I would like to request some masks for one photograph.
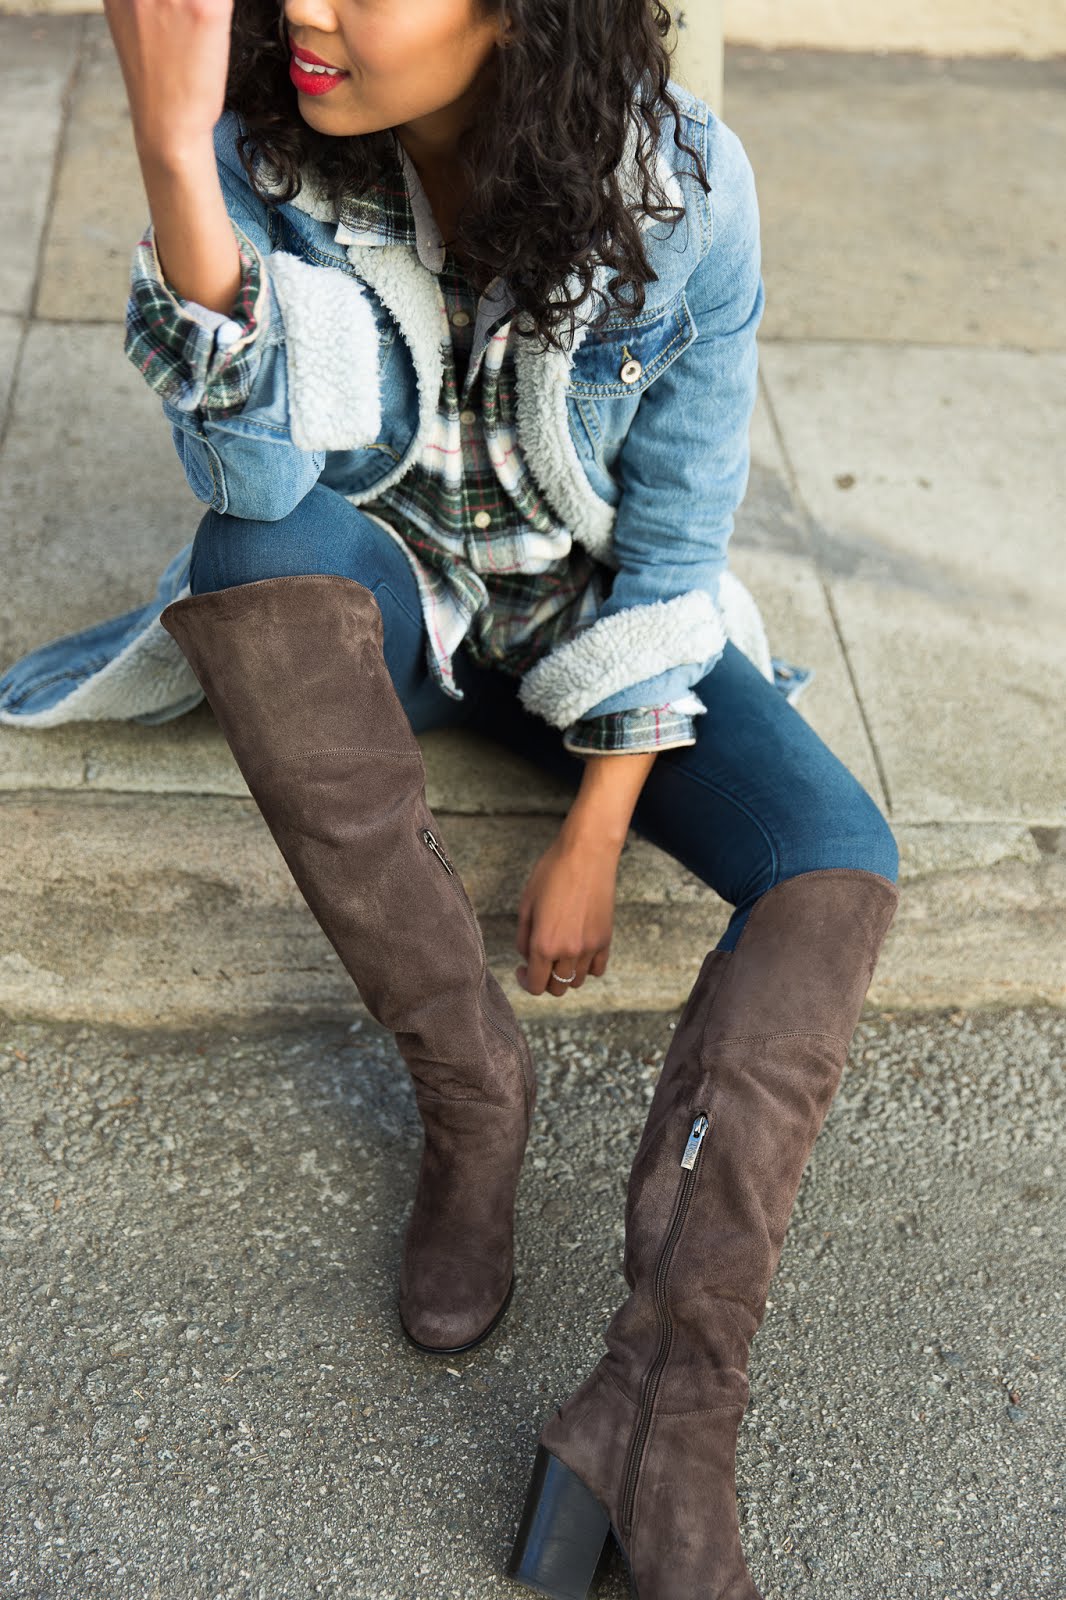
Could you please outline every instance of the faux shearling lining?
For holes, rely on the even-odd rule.
[[[204,699],[203,691],[183,653],[156,618],[111,660],[75,687],[66,697],[50,708],[28,714],[0,710],[0,723],[21,727],[46,728],[77,721],[125,720],[165,710],[172,717],[190,710]],[[174,598],[179,599],[190,593],[188,584]]]
[[[405,245],[364,246],[352,244],[346,252],[360,279],[366,282],[390,312],[410,350],[415,369],[418,391],[417,424],[406,454],[381,477],[361,491],[345,496],[355,505],[378,498],[405,476],[420,458],[435,425],[443,367],[439,315],[439,288]]]
[[[75,721],[124,720],[164,711],[168,720],[194,708],[205,696],[174,638],[155,620],[104,667],[89,676],[53,707],[34,713],[20,713],[0,708],[0,724],[44,729]],[[728,570],[721,575],[719,596],[725,633],[769,681],[773,681],[771,655],[761,616],[753,597],[737,576]],[[631,618],[631,627],[640,623],[639,612],[656,612],[655,618],[644,619],[649,644],[676,637],[662,622],[663,608],[677,607],[677,599],[617,614],[593,624],[596,629]],[[520,698],[530,675],[556,661],[561,652],[580,644],[592,630],[586,630],[535,664],[520,686]],[[583,701],[586,706],[640,678],[630,662],[621,681],[608,688],[596,684],[595,692]],[[673,651],[651,651],[662,665],[653,665],[642,677],[677,663]],[[673,704],[695,715],[704,705],[694,693]],[[191,592],[187,583],[171,598],[179,600]],[[702,631],[694,659],[701,660]],[[596,666],[583,657],[586,672]],[[577,721],[580,712],[565,721]]]
[[[310,450],[346,450],[369,445],[378,440],[382,423],[377,325],[362,285],[355,278],[333,268],[314,266],[293,254],[275,251],[265,259],[286,330],[286,352],[292,441],[300,448]]]
[[[718,603],[727,638],[752,662],[768,682],[775,683],[773,659],[763,618],[754,597],[734,571],[727,568],[719,577]]]
[[[726,641],[724,626],[711,594],[698,588],[668,600],[633,607],[602,618],[547,654],[521,677],[518,696],[526,709],[562,730],[602,699],[637,682],[686,663],[700,663],[721,653]]]

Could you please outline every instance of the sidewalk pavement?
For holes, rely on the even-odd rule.
[[[0,1048],[0,1231],[6,1261],[0,1315],[0,1596],[39,1600],[531,1600],[503,1575],[542,1421],[600,1358],[603,1327],[626,1293],[621,1270],[625,1185],[672,1022],[651,1012],[566,1022],[545,1013],[527,1026],[542,1085],[518,1202],[516,1293],[506,1320],[484,1347],[450,1361],[419,1356],[398,1330],[395,1277],[419,1151],[418,1113],[393,1039],[376,1025],[302,1024],[293,1029],[146,1031],[20,1021]],[[738,1484],[746,1555],[765,1600],[1063,1600],[1063,1312],[1061,1283],[1064,1012],[1014,1009],[861,1020],[845,1078],[806,1175],[751,1363],[752,1399],[739,1437]],[[613,1550],[593,1591],[597,1600],[633,1600]]]
[[[1061,291],[1066,224],[1058,187],[1066,162],[1066,64],[757,52],[728,51],[725,117],[745,141],[760,185],[768,298],[751,485],[734,537],[732,565],[760,603],[774,653],[817,669],[798,708],[879,801],[901,842],[903,898],[869,996],[873,1006],[1066,1002],[1066,751],[1060,698],[1066,665],[1066,453],[1066,302]],[[0,211],[7,225],[0,263],[0,537],[5,580],[0,622],[0,660],[149,599],[161,566],[191,537],[201,509],[186,485],[155,399],[122,354],[122,328],[130,254],[147,218],[117,61],[101,16],[0,16]],[[169,725],[81,724],[49,731],[0,729],[0,1009],[42,1018],[176,1023],[208,1017],[342,1018],[359,1009],[350,982],[295,889],[206,706]],[[441,730],[423,737],[430,804],[440,815],[484,926],[491,962],[521,1016],[544,1009],[515,982],[515,909],[526,874],[568,805],[570,792],[476,736]],[[634,834],[620,873],[616,935],[608,974],[566,998],[572,1011],[666,1010],[681,1004],[729,909],[689,872]]]

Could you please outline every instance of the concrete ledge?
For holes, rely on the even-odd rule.
[[[208,704],[204,703],[173,721],[153,727],[118,721],[69,723],[48,730],[0,726],[0,793],[47,790],[88,793],[172,794],[250,799],[249,790]],[[431,806],[477,816],[515,810],[560,814],[567,809],[569,792],[532,763],[512,755],[504,746],[463,729],[435,729],[418,735],[425,757]]]
[[[143,1025],[342,1018],[366,1014],[356,991],[298,892],[252,800],[225,796],[30,790],[0,796],[0,1011],[14,1017]],[[902,824],[895,829],[901,847],[903,896],[868,998],[873,1009],[1066,1003],[1066,867],[1061,831],[1013,824]],[[703,958],[728,921],[729,906],[663,851],[632,833],[620,867],[615,934],[608,971],[559,1002],[575,1013],[676,1010],[683,1004]],[[493,814],[462,813],[448,802],[449,776],[431,757],[427,735],[428,798],[480,917],[493,969],[521,1017],[544,1017],[553,997],[527,995],[516,982],[515,909],[531,865],[553,836],[566,800],[523,762],[515,762],[514,789],[496,789]],[[472,782],[463,747],[480,741],[450,735],[450,760],[463,760],[466,805],[485,803],[488,791]]]

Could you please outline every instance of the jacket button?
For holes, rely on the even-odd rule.
[[[619,376],[623,383],[632,384],[639,379],[643,371],[642,362],[632,357],[622,365]]]

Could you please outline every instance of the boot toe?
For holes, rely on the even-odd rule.
[[[513,1293],[514,1283],[512,1278],[502,1299],[479,1299],[473,1302],[469,1297],[451,1304],[441,1297],[431,1304],[420,1304],[411,1296],[401,1297],[399,1309],[401,1325],[408,1340],[424,1353],[446,1355],[458,1354],[477,1346],[492,1333],[507,1311]]]

